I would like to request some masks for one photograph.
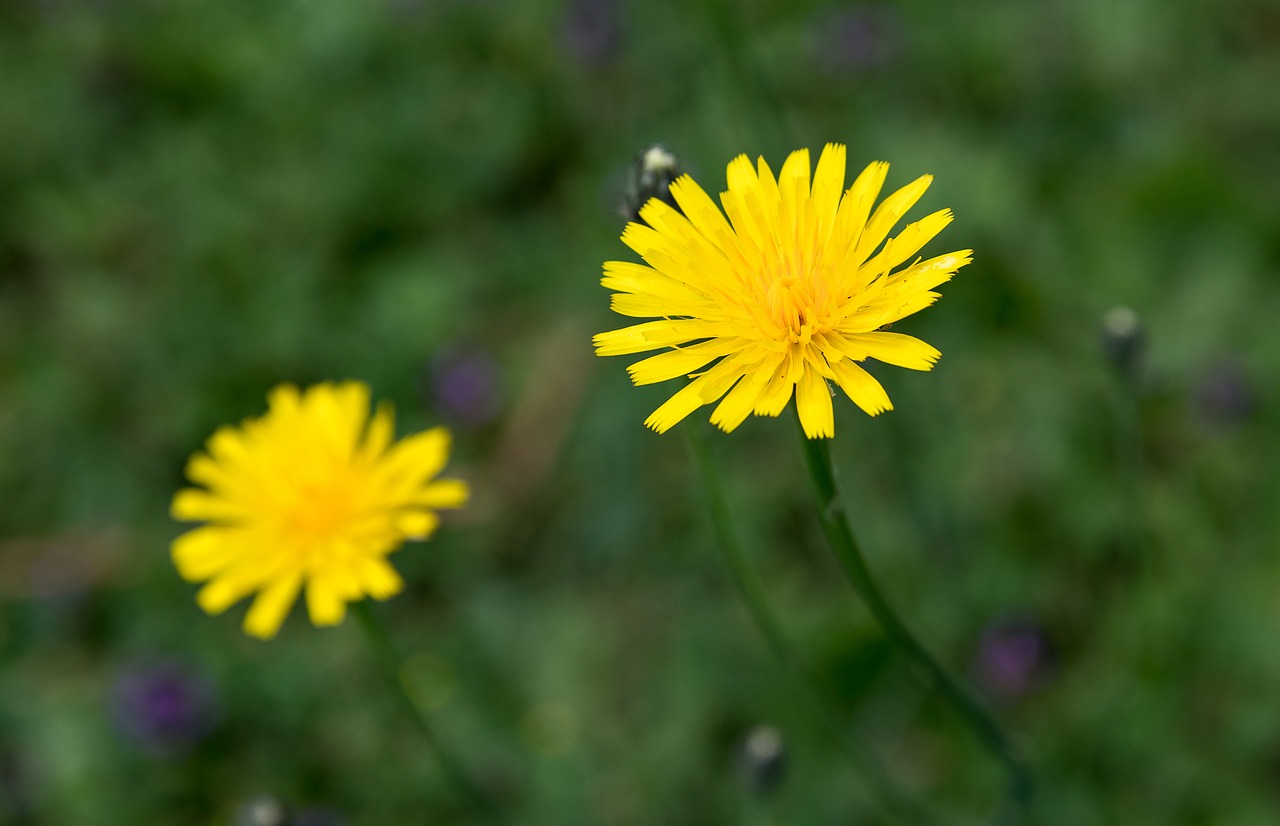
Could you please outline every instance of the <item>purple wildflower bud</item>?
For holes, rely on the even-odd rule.
[[[831,71],[853,72],[874,70],[889,64],[901,53],[903,46],[902,22],[892,6],[860,5],[825,16],[818,22],[818,48],[823,61]]]
[[[1048,642],[1038,625],[1022,620],[1010,620],[991,625],[982,635],[975,665],[978,680],[994,695],[1006,700],[1017,699],[1032,691],[1044,676],[1051,663],[1052,653]]]
[[[1201,373],[1194,390],[1195,407],[1200,417],[1206,424],[1216,427],[1228,427],[1240,424],[1252,414],[1255,406],[1255,397],[1247,375],[1242,365],[1236,359],[1223,359],[1211,365]]]
[[[619,17],[618,0],[571,0],[565,14],[562,30],[562,38],[567,51],[585,65],[595,67],[606,65],[617,52],[622,38],[622,32]]]
[[[430,370],[430,394],[435,406],[443,417],[461,426],[481,427],[491,423],[500,412],[499,379],[497,366],[491,357],[481,350],[454,348],[443,351],[434,358]]]
[[[147,750],[167,752],[193,745],[209,730],[213,721],[213,702],[212,691],[208,683],[174,663],[166,663],[161,665],[129,669],[118,680],[114,691],[113,715],[119,730]]]

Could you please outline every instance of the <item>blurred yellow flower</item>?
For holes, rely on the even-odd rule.
[[[622,355],[666,349],[627,368],[637,386],[688,375],[693,379],[650,415],[644,424],[662,433],[700,407],[720,400],[710,420],[724,431],[733,431],[749,414],[778,416],[795,393],[801,423],[809,439],[834,436],[834,415],[828,380],[836,384],[870,416],[893,407],[881,384],[856,363],[868,358],[915,370],[929,370],[941,353],[923,341],[883,328],[933,303],[940,296],[932,290],[972,260],[969,249],[915,262],[893,273],[953,220],[950,209],[932,213],[885,241],[891,231],[933,180],[927,174],[889,196],[872,212],[889,165],[880,161],[870,164],[844,194],[846,149],[830,143],[823,150],[811,183],[809,150],[792,152],[776,179],[762,157],[755,168],[744,154],[727,165],[728,191],[719,195],[724,213],[687,174],[670,185],[679,209],[652,198],[639,213],[644,223],[628,223],[621,239],[648,263],[606,262],[602,284],[613,290],[612,309],[625,316],[659,319],[594,336],[598,356]]]
[[[339,624],[345,615],[346,603],[368,596],[383,600],[402,590],[403,580],[385,558],[406,540],[427,538],[438,525],[437,509],[463,506],[470,492],[462,480],[435,478],[447,461],[450,438],[445,428],[435,428],[394,442],[393,410],[384,403],[370,419],[370,390],[360,382],[315,385],[303,391],[287,383],[270,392],[268,413],[236,427],[220,427],[208,441],[205,452],[195,454],[185,468],[188,479],[204,487],[180,489],[172,501],[174,518],[207,523],[176,538],[171,553],[180,574],[190,582],[207,582],[196,597],[201,608],[214,615],[254,592],[258,594],[244,620],[245,632],[264,639],[274,636],[304,585],[311,622],[318,626]]]

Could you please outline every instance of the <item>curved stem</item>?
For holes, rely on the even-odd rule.
[[[688,450],[697,469],[704,499],[710,515],[718,546],[750,615],[776,656],[796,677],[813,697],[829,731],[838,731],[844,724],[832,709],[821,678],[790,642],[779,620],[768,604],[763,585],[749,561],[739,541],[718,474],[709,454],[701,431],[695,423],[690,422],[681,427]],[[912,823],[933,822],[936,818],[898,790],[876,758],[840,736],[838,740],[841,749],[859,771],[871,779],[871,793],[878,804],[908,818]]]
[[[802,659],[788,641],[779,621],[768,606],[762,584],[752,568],[739,542],[718,474],[708,454],[705,441],[694,422],[681,429],[685,436],[687,446],[698,472],[703,494],[722,555],[733,576],[736,585],[755,623],[777,657],[798,673],[807,671]]]
[[[1011,798],[1019,811],[1026,811],[1032,795],[1032,777],[1025,762],[995,719],[929,652],[898,616],[875,581],[855,538],[839,495],[828,439],[807,439],[802,428],[798,428],[821,526],[835,555],[874,618],[892,644],[904,654],[928,684],[940,690],[1008,771]],[[1018,813],[1008,813],[1001,820],[1018,819]]]
[[[353,604],[350,608],[371,646],[382,671],[403,710],[426,741],[448,783],[453,786],[458,795],[472,804],[477,810],[486,814],[491,822],[504,822],[494,804],[470,779],[465,771],[439,739],[409,691],[404,679],[403,663],[385,628],[370,608],[368,599]]]

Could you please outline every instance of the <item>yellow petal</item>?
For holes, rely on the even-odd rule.
[[[218,526],[205,526],[186,532],[174,540],[171,547],[171,555],[181,577],[190,582],[203,581],[231,566],[242,556],[244,549],[242,532]]]
[[[384,600],[400,592],[403,588],[404,584],[403,580],[393,566],[383,559],[362,559],[359,568],[359,576],[363,590],[375,599]]]
[[[395,523],[396,530],[405,537],[418,540],[425,539],[431,535],[439,525],[439,517],[431,512],[423,510],[404,511],[396,516]]]
[[[242,521],[250,517],[251,513],[246,506],[206,491],[192,488],[187,488],[179,491],[175,496],[171,505],[171,513],[174,518],[181,521],[210,521],[231,522]]]
[[[839,385],[849,398],[869,415],[874,416],[882,412],[892,409],[892,403],[880,383],[865,370],[850,360],[842,360],[830,364]]]
[[[695,304],[706,299],[704,294],[648,266],[629,262],[608,261],[604,263],[602,285],[616,291],[657,297],[672,301]],[[671,313],[659,313],[658,316],[671,315]]]
[[[772,370],[758,369],[743,377],[725,396],[713,412],[710,422],[726,432],[733,432],[750,414],[767,386],[772,375]]]
[[[294,384],[285,383],[276,386],[268,395],[268,417],[282,422],[287,427],[299,418],[302,407],[302,394]]]
[[[818,438],[830,438],[834,436],[834,414],[830,390],[825,380],[815,370],[806,370],[796,388],[796,400],[800,421],[806,436],[811,439]]]
[[[197,603],[207,614],[219,614],[260,587],[270,576],[257,568],[242,565],[221,574],[206,584],[197,594]]]
[[[338,625],[345,617],[345,602],[341,596],[341,589],[330,577],[321,575],[312,577],[307,584],[306,599],[309,616],[313,625],[320,627]]]
[[[786,359],[779,359],[773,369],[765,386],[755,404],[753,412],[757,415],[776,417],[785,409],[793,394],[794,382],[790,379]]]
[[[943,209],[929,215],[917,222],[910,224],[883,249],[881,253],[862,266],[875,275],[897,266],[915,254],[953,220],[953,212],[949,209]]]
[[[694,299],[677,299],[652,295],[624,293],[615,293],[610,299],[610,309],[620,315],[639,318],[648,318],[668,316],[696,316],[715,310],[715,305],[702,298]]]
[[[837,215],[836,230],[840,237],[847,239],[849,245],[853,246],[861,236],[870,214],[872,206],[882,187],[889,167],[887,163],[878,161],[870,164],[861,172],[840,203]]]
[[[958,269],[972,262],[972,250],[960,250],[917,263],[890,277],[890,283],[897,291],[920,290],[929,290],[949,280]]]
[[[369,421],[361,451],[365,462],[373,462],[380,458],[387,450],[394,438],[394,411],[390,403],[384,403],[379,404],[376,412]]]
[[[745,154],[740,154],[730,161],[726,169],[726,179],[730,192],[744,193],[752,191],[758,187],[759,181],[755,167]]]
[[[813,180],[812,197],[818,222],[818,240],[825,240],[834,223],[846,173],[846,148],[843,144],[828,143],[824,147],[819,159]]]
[[[714,337],[718,329],[702,320],[694,319],[664,320],[629,326],[622,329],[597,334],[592,338],[598,356],[627,355],[682,344],[696,339]]]
[[[246,615],[243,626],[246,633],[264,640],[274,637],[297,598],[302,582],[301,573],[296,573],[274,582],[257,596]]]
[[[779,174],[778,185],[780,196],[780,229],[790,235],[789,229],[796,227],[803,206],[810,198],[810,153],[806,148],[794,151],[788,156]],[[807,233],[801,232],[798,237],[808,238]]]
[[[652,413],[645,421],[645,425],[660,433],[665,432],[698,408],[720,398],[743,373],[740,358],[730,358],[721,361],[693,380]]]
[[[695,227],[705,236],[718,244],[727,252],[734,246],[732,242],[732,227],[724,215],[709,196],[688,174],[679,177],[671,186],[671,191],[681,209]]]
[[[413,498],[412,503],[420,506],[437,509],[463,507],[467,502],[470,495],[469,485],[465,481],[457,479],[438,479],[426,487],[417,495]]]
[[[713,339],[709,341],[661,353],[630,365],[627,369],[635,385],[643,385],[655,383],[690,374],[698,370],[711,361],[743,347],[744,343],[739,340]]]
[[[436,475],[447,463],[451,439],[448,429],[440,426],[406,437],[389,450],[379,470],[382,476],[413,485]]]
[[[925,342],[911,336],[889,332],[871,332],[842,336],[856,347],[861,347],[868,356],[885,363],[908,369],[930,371],[941,354],[938,350]]]
[[[854,260],[859,263],[865,261],[899,221],[927,190],[933,179],[931,175],[924,175],[894,193],[884,200],[872,215],[857,244]]]

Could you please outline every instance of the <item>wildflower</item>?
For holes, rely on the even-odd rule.
[[[120,730],[144,748],[159,753],[174,751],[193,744],[205,734],[214,722],[213,690],[211,685],[199,675],[171,662],[150,666],[137,666],[126,669],[116,681],[113,706],[113,716]]]
[[[1212,428],[1227,428],[1242,424],[1248,420],[1257,406],[1256,393],[1244,365],[1236,358],[1218,358],[1203,370],[1196,382],[1194,390],[1194,400],[1200,421]]]
[[[448,430],[436,428],[393,442],[393,412],[386,404],[369,418],[370,390],[363,383],[319,384],[302,391],[287,383],[271,391],[268,414],[235,427],[221,427],[187,465],[187,478],[204,487],[179,490],[171,506],[175,519],[208,523],[176,538],[171,553],[181,576],[192,582],[208,581],[196,597],[201,608],[214,615],[254,592],[259,592],[244,620],[245,632],[261,638],[273,637],[304,585],[310,619],[318,627],[342,622],[346,604],[367,595],[381,600],[400,592],[404,582],[385,558],[407,539],[426,539],[438,525],[437,509],[463,506],[468,497],[468,486],[458,479],[434,479],[446,463],[449,447]]]
[[[569,3],[562,28],[562,45],[567,52],[589,67],[597,68],[607,65],[610,60],[617,56],[622,38],[621,13],[616,0],[573,0]]]
[[[433,358],[427,369],[428,393],[432,402],[446,420],[467,427],[479,428],[492,423],[501,412],[501,391],[498,367],[493,358],[482,349],[457,346],[446,349]]]
[[[1015,699],[1029,693],[1052,667],[1053,650],[1042,629],[1034,623],[1024,620],[1005,620],[989,626],[981,636],[975,664],[978,678],[992,693],[1005,699]]]
[[[828,381],[834,382],[863,410],[872,416],[893,407],[883,387],[857,363],[869,358],[909,369],[929,370],[941,353],[921,340],[883,328],[932,304],[939,296],[933,290],[971,260],[971,250],[952,252],[893,271],[913,256],[953,219],[945,208],[885,239],[933,180],[927,174],[889,196],[872,212],[889,166],[881,161],[870,164],[843,195],[846,148],[827,144],[811,180],[808,150],[792,152],[776,179],[762,157],[756,167],[743,155],[727,165],[728,191],[720,195],[724,213],[689,176],[680,176],[669,187],[679,209],[653,198],[640,210],[641,223],[628,224],[621,239],[648,263],[606,262],[602,284],[613,290],[612,309],[625,316],[659,319],[594,336],[597,355],[606,356],[665,350],[628,367],[635,384],[649,384],[687,375],[694,379],[649,416],[644,424],[661,433],[700,407],[718,401],[710,420],[730,432],[750,414],[778,416],[795,393],[801,423],[809,439],[834,436],[834,414]]]
[[[898,10],[892,6],[868,3],[851,5],[832,12],[823,13],[815,22],[814,32],[815,50],[820,61],[831,72],[867,72],[887,67],[900,57],[904,49],[904,23]]]

